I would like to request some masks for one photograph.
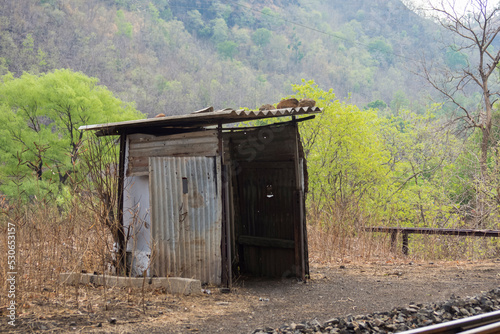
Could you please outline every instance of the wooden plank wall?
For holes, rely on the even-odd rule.
[[[230,133],[224,133],[225,142],[230,142],[231,155],[230,159],[241,163],[263,161],[293,161],[295,157],[294,155],[295,145],[295,129],[291,126],[281,126],[279,127],[263,127],[245,131]]]
[[[135,134],[127,136],[129,143],[127,176],[133,176],[148,175],[149,171],[148,169],[149,157],[162,157],[167,156],[182,157],[205,156],[214,156],[218,155],[218,139],[216,130],[206,130],[208,131],[193,132],[164,136],[157,136],[145,134]]]
[[[294,190],[296,186],[295,167],[296,151],[296,130],[292,124],[278,127],[263,127],[244,130],[237,132],[227,132],[223,134],[225,160],[231,163],[231,182],[232,196],[231,201],[233,213],[233,246],[235,250],[233,260],[239,263],[240,269],[247,273],[260,276],[281,277],[295,274],[295,254],[294,215]],[[266,190],[267,185],[272,185],[273,197],[267,197]]]

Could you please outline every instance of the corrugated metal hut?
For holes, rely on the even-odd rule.
[[[80,129],[93,130],[100,136],[120,135],[120,173],[121,223],[127,236],[126,247],[131,256],[131,271],[138,273],[148,269],[150,276],[174,276],[199,279],[202,283],[231,285],[233,273],[240,273],[272,277],[295,276],[304,279],[308,271],[308,258],[305,216],[305,193],[307,185],[307,171],[297,123],[314,117],[322,109],[315,107],[294,108],[258,111],[230,110],[213,111],[209,108],[191,114],[86,126]],[[264,126],[242,127],[241,122],[288,116],[291,120]],[[237,123],[239,127],[229,127]]]

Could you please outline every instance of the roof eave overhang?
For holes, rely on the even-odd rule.
[[[161,117],[120,122],[81,126],[78,130],[89,130],[96,131],[97,136],[102,136],[119,135],[125,133],[152,132],[159,132],[182,131],[183,129],[187,131],[198,128],[202,128],[213,125],[238,123],[268,118],[308,115],[321,113],[323,108],[313,107],[299,107],[297,108],[292,108],[268,110],[224,110],[211,112]]]

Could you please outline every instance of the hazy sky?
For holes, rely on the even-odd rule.
[[[468,5],[469,9],[472,9],[471,3],[475,2],[475,0],[431,0],[431,3],[438,5],[443,1],[445,2],[443,3],[454,3],[457,10],[459,12],[463,11],[466,6]],[[418,6],[426,5],[429,2],[426,0],[406,0],[406,1]],[[500,0],[489,0],[488,3],[488,7],[499,3],[500,1]]]

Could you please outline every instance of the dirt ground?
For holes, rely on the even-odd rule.
[[[286,323],[316,319],[322,322],[334,317],[383,311],[408,304],[444,301],[453,295],[462,297],[475,295],[500,286],[500,259],[480,262],[441,262],[437,263],[387,262],[375,262],[329,266],[311,265],[311,279],[304,283],[291,278],[273,279],[239,277],[231,293],[223,293],[216,288],[207,287],[211,292],[198,296],[175,296],[166,294],[159,290],[144,292],[136,290],[114,288],[106,290],[106,296],[102,287],[60,288],[57,293],[49,288],[28,296],[15,328],[8,327],[5,315],[1,317],[0,332],[12,332],[25,333],[34,332],[127,333],[251,333],[255,328],[266,327],[276,328]]]

